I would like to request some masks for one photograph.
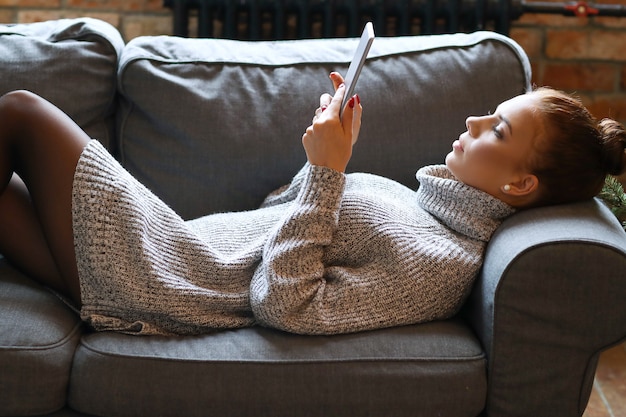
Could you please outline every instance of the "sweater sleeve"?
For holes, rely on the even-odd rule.
[[[297,333],[320,333],[317,321],[312,315],[320,314],[316,305],[320,302],[319,298],[324,296],[325,276],[325,266],[323,262],[324,250],[331,242],[338,223],[339,211],[346,179],[344,174],[328,168],[309,165],[300,190],[289,212],[277,226],[265,246],[261,265],[257,268],[251,284],[251,304],[256,318],[261,324]]]

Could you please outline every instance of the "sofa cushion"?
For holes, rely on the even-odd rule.
[[[91,136],[98,139],[110,149],[113,143],[114,125],[114,110],[116,94],[116,72],[119,55],[124,45],[121,35],[114,27],[102,21],[86,18],[82,18],[13,25],[0,25],[0,94],[19,89],[30,90],[44,97],[65,111]]]
[[[64,408],[74,353],[80,337],[81,323],[78,316],[62,303],[59,298],[17,271],[0,257],[0,348],[0,416],[36,415],[48,413]]]
[[[119,88],[123,97],[119,136],[120,160],[135,176],[187,219],[211,212],[256,208],[269,191],[288,182],[305,160],[301,138],[319,104],[319,95],[332,89],[328,76],[331,70],[345,71],[356,47],[357,39],[323,39],[292,41],[250,42],[219,39],[187,39],[168,37],[144,37],[131,40],[120,57]],[[463,130],[466,117],[472,114],[485,114],[502,101],[527,90],[530,82],[530,66],[521,48],[508,38],[489,32],[480,33],[375,39],[357,87],[364,109],[363,124],[359,141],[348,170],[372,172],[393,178],[413,188],[418,185],[413,174],[423,165],[442,162],[452,143]]]
[[[299,336],[262,328],[250,328],[185,338],[140,337],[111,333],[90,334],[83,339],[77,351],[68,402],[74,410],[102,416],[120,417],[142,415],[177,416],[262,416],[275,417],[296,415],[306,417],[351,416],[435,416],[475,417],[484,407],[486,387],[485,362],[481,347],[467,326],[457,320],[353,334],[327,337]]]

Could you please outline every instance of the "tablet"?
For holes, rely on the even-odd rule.
[[[371,22],[368,22],[365,26],[353,59],[350,65],[347,73],[344,79],[346,90],[345,95],[340,110],[340,116],[342,115],[343,109],[347,102],[354,93],[355,86],[375,36],[373,26]]]

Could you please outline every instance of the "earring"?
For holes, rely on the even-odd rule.
[[[511,186],[508,184],[507,184],[503,186],[503,190],[506,192],[510,191],[511,190]]]

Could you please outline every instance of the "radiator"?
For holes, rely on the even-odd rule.
[[[469,32],[480,30],[490,30],[508,35],[511,23],[526,12],[585,16],[592,15],[626,16],[626,6],[593,4],[584,1],[559,3],[521,0],[164,0],[164,5],[172,9],[174,17],[174,35],[186,37],[191,36],[249,40],[318,38],[325,37],[357,37],[366,21],[372,21],[379,36],[393,36]]]

